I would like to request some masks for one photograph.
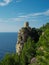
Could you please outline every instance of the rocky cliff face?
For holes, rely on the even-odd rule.
[[[21,28],[18,33],[18,38],[16,46],[16,51],[18,54],[19,56],[23,48],[25,42],[27,41],[28,37],[31,37],[33,41],[34,40],[36,43],[38,41],[39,37],[38,33],[35,28],[33,28],[29,27],[29,23],[27,22],[26,22],[24,27]]]

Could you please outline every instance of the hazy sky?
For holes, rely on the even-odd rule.
[[[29,22],[31,27],[40,27],[44,24],[48,22],[49,22],[49,0],[0,0],[0,32],[17,32],[22,26],[23,28],[24,22],[28,21]]]

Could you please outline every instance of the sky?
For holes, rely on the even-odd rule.
[[[23,27],[25,22],[28,21],[31,27],[34,28],[32,27],[38,28],[42,26],[44,24],[48,23],[49,21],[49,0],[0,0],[0,32],[15,32],[20,31],[18,30],[22,28],[20,27]]]

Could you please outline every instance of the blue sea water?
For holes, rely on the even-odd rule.
[[[15,53],[16,51],[16,47],[17,37],[17,33],[0,33],[0,59],[2,59],[6,53]]]

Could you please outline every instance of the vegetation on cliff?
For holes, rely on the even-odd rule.
[[[44,24],[44,27],[42,27],[39,29],[37,29],[39,35],[40,35],[39,39],[37,43],[33,42],[35,41],[33,40],[29,37],[27,41],[27,43],[26,41],[20,55],[16,54],[18,53],[14,54],[8,54],[4,57],[0,63],[0,65],[49,65],[49,24],[48,22],[45,26]],[[43,31],[42,35],[39,34],[42,34],[38,31],[40,30],[41,31],[42,30]]]

